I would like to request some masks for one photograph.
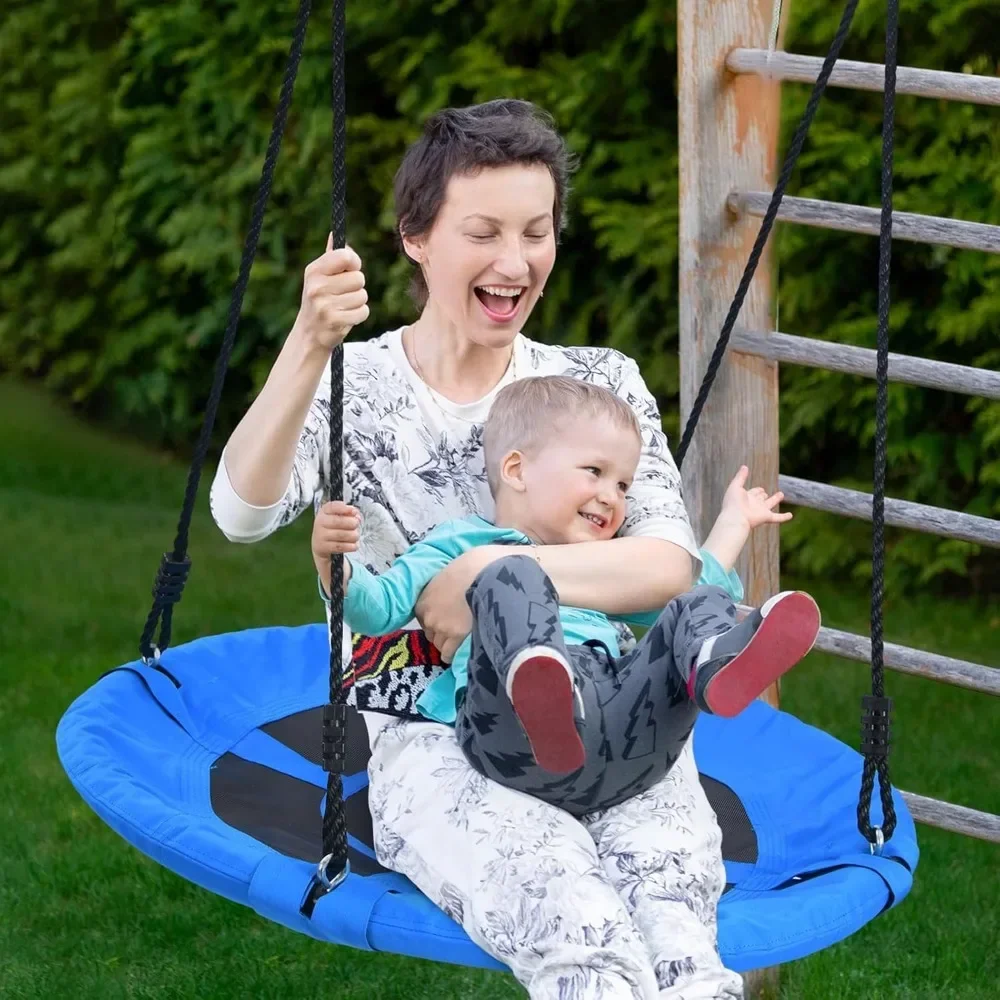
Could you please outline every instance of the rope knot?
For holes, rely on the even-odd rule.
[[[180,601],[191,567],[191,559],[186,555],[182,561],[176,561],[171,558],[170,553],[164,553],[153,584],[152,594],[157,607],[162,608],[169,605],[174,605]]]

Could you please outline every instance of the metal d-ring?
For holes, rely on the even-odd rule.
[[[884,845],[884,836],[881,827],[876,827],[874,832],[875,832],[876,841],[873,845],[870,841],[870,853],[873,855],[881,856]]]
[[[323,886],[327,893],[337,888],[347,877],[350,871],[350,865],[349,861],[345,861],[344,868],[331,880],[327,874],[327,868],[334,857],[331,853],[321,859],[317,867],[317,879]]]

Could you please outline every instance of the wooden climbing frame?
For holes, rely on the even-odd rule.
[[[679,214],[681,427],[685,424],[775,184],[781,81],[815,83],[823,60],[789,53],[768,48],[774,0],[678,0]],[[750,466],[755,483],[784,492],[790,504],[871,520],[872,495],[780,474],[778,424],[778,363],[782,362],[875,377],[875,351],[773,331],[770,265],[766,251],[682,468],[685,496],[699,538],[707,534],[729,480],[743,462]],[[1000,521],[886,497],[884,523],[1000,548]],[[892,381],[996,399],[1000,398],[1000,373],[891,353],[888,376]],[[885,667],[1000,696],[1000,670],[886,642]],[[1000,253],[1000,226],[894,211],[893,238]],[[1000,106],[1000,79],[899,66],[897,93]],[[777,221],[878,236],[880,208],[784,197]],[[917,822],[1000,843],[1000,816],[903,791],[899,792]],[[768,526],[758,531],[736,566],[746,585],[748,605],[758,605],[780,589],[778,527]],[[886,72],[882,65],[840,60],[828,85],[881,91]],[[871,645],[867,637],[823,627],[816,649],[868,663]],[[760,970],[747,978],[748,992],[777,981],[777,970]],[[763,697],[774,706],[780,702],[777,684]]]

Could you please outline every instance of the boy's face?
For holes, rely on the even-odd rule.
[[[521,454],[507,481],[514,491],[513,506],[518,516],[518,527],[543,544],[560,544],[611,539],[620,528],[626,513],[626,494],[632,483],[640,457],[641,442],[633,430],[620,427],[609,417],[585,415],[562,419],[553,429],[550,442],[529,454]]]

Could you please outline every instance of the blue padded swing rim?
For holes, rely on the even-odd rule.
[[[264,628],[196,640],[167,653],[170,671],[183,679],[184,695],[166,676],[136,661],[112,672],[76,700],[60,722],[57,739],[64,768],[82,796],[120,836],[181,876],[291,928],[325,941],[484,968],[505,968],[472,943],[462,929],[394,872],[351,877],[348,909],[337,906],[337,892],[319,904],[308,927],[298,916],[298,894],[305,891],[315,865],[285,856],[222,821],[213,813],[206,783],[213,761],[226,752],[281,770],[322,789],[322,769],[257,728],[274,720],[324,704],[323,673],[303,666],[327,640],[322,626]],[[906,896],[912,883],[912,872],[897,862],[865,856],[833,852],[811,868],[839,866],[837,870],[777,893],[766,891],[810,869],[787,864],[765,795],[741,788],[738,793],[760,840],[760,866],[726,861],[727,875],[740,879],[720,908],[720,946],[727,965],[737,971],[793,960],[842,939]],[[158,800],[109,753],[107,727],[136,696],[186,723],[188,745],[181,756],[187,784],[198,791],[191,816],[180,816]],[[852,784],[860,773],[860,756],[829,736],[759,702],[744,713],[749,735],[773,746],[787,725],[809,731],[810,746],[817,749],[816,770],[822,772],[831,754],[858,761]],[[899,850],[910,869],[916,867],[917,851],[912,822],[901,799],[897,804],[901,823],[887,850]],[[755,946],[741,929],[727,934],[735,903],[751,903],[760,920]],[[695,743],[702,773],[726,781],[713,757],[711,733]],[[826,894],[827,904],[788,921],[791,896],[805,890],[804,902]],[[183,827],[194,822],[220,853],[217,857],[195,849]],[[276,657],[292,667],[290,681],[275,688],[260,664],[272,670]],[[290,880],[287,886],[271,886],[271,871]],[[203,715],[197,720],[185,707],[185,694]],[[225,686],[239,668],[241,680],[235,691]],[[720,720],[701,717],[700,728],[719,726]],[[259,701],[245,697],[242,671],[247,669],[246,686]],[[227,699],[244,705],[226,710]]]
[[[193,739],[177,763],[182,768],[185,787],[197,793],[194,800],[200,808],[183,814],[188,826],[181,830],[183,845],[168,833],[178,816],[124,772],[114,770],[103,782],[94,775],[101,762],[100,738],[88,732],[88,721],[80,714],[96,693],[96,685],[74,701],[57,726],[57,750],[69,780],[80,795],[120,837],[175,874],[222,897],[255,910],[261,916],[316,939],[368,951],[382,951],[473,967],[503,970],[507,968],[470,941],[464,930],[424,897],[415,894],[408,880],[392,871],[350,879],[350,907],[345,909],[336,891],[318,900],[311,919],[300,916],[299,907],[316,868],[314,864],[287,857],[218,819],[211,807],[208,782],[211,765],[222,752],[237,752],[236,745],[214,753]],[[254,865],[229,864],[192,846],[192,827],[218,843],[237,843],[257,855]],[[144,682],[145,690],[156,697],[148,682],[153,674],[155,688],[177,707],[170,681],[138,661],[113,671],[106,678],[130,672]],[[325,790],[313,777],[302,773],[302,768],[320,770],[261,732],[271,751],[298,758],[299,778]],[[283,713],[272,718],[315,707],[315,699],[298,696],[280,701]],[[245,753],[257,740],[241,742],[244,759],[259,760],[261,755]],[[345,782],[345,795],[349,795],[358,782]],[[146,819],[139,816],[143,809],[149,809]]]
[[[779,902],[782,908],[788,907],[795,894],[805,890],[812,905],[805,905],[799,909],[799,918],[793,929],[781,934],[769,931],[769,947],[766,951],[732,944],[727,949],[727,965],[737,971],[783,963],[826,948],[841,941],[899,902],[908,893],[912,880],[903,866],[890,860],[859,855],[832,865],[817,865],[817,869],[832,869],[822,877],[824,893],[838,897],[837,917],[829,919],[828,910],[823,909],[824,921],[809,919],[816,910],[814,897],[821,879],[808,880],[781,890],[791,896]],[[731,891],[731,902],[745,901],[754,903],[764,920],[770,907],[779,903],[771,893],[757,892],[737,888]],[[724,933],[726,910],[720,907],[720,934]],[[873,873],[869,879],[861,875],[866,871]],[[851,902],[845,905],[844,901],[849,895]]]
[[[265,848],[248,882],[233,869],[224,872],[218,862],[188,849],[181,850],[145,834],[127,809],[121,809],[121,797],[98,794],[84,782],[86,769],[75,770],[71,754],[62,754],[67,773],[80,794],[121,837],[181,877],[254,910],[263,917],[318,940],[331,941],[366,951],[381,951],[475,967],[500,970],[507,968],[473,944],[457,924],[451,934],[431,925],[439,923],[441,915],[430,901],[425,899],[429,920],[425,927],[414,922],[413,905],[418,897],[407,895],[408,905],[400,911],[390,904],[395,893],[409,890],[407,879],[392,873],[352,879],[352,905],[350,918],[345,920],[335,891],[318,902],[311,921],[299,915],[299,906],[309,886],[314,866]],[[725,951],[726,964],[738,972],[794,960],[843,940],[887,909],[886,886],[893,888],[892,906],[896,906],[909,891],[908,871],[894,861],[858,855],[838,865],[839,875],[830,886],[841,902],[837,919],[817,924],[808,920],[809,907],[803,907],[798,932],[778,938],[771,932],[767,950],[729,944]],[[740,900],[751,901],[766,914],[772,901],[765,891],[736,887],[729,892],[729,905]],[[231,835],[259,847],[251,837],[233,829]],[[871,869],[878,880],[856,878],[863,869]],[[855,899],[846,909],[841,904],[848,890]],[[726,909],[720,908],[720,933],[725,929]],[[808,881],[809,893],[815,892],[817,879]],[[798,885],[782,891],[796,894]],[[364,907],[353,907],[355,897]],[[817,863],[814,870],[830,866]]]

